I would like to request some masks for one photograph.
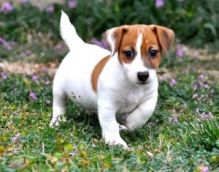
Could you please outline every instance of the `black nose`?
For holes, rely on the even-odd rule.
[[[139,80],[139,81],[144,82],[148,79],[149,75],[149,72],[147,71],[143,72],[139,72],[138,71],[137,76]]]

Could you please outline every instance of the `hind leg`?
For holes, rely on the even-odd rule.
[[[53,114],[52,119],[50,123],[50,127],[54,127],[58,126],[61,119],[61,117],[65,112],[65,95],[64,91],[60,90],[55,90],[54,88],[53,93]]]

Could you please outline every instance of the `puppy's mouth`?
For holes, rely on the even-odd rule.
[[[149,78],[145,81],[139,81],[139,79],[136,83],[137,85],[141,85],[141,86],[149,84],[151,81]]]
[[[149,83],[148,81],[138,81],[137,84],[140,85],[145,85]]]

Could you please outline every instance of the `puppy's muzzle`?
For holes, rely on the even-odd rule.
[[[143,71],[145,72],[138,72],[137,75],[138,79],[140,82],[140,83],[144,84],[148,78],[149,76],[149,72],[147,71]]]

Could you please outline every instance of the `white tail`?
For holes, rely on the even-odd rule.
[[[83,41],[78,35],[76,31],[74,26],[71,23],[69,19],[69,18],[66,13],[62,11],[61,13],[60,28],[60,32],[63,39],[70,50],[73,50],[71,49],[75,48],[82,43],[84,43]]]

